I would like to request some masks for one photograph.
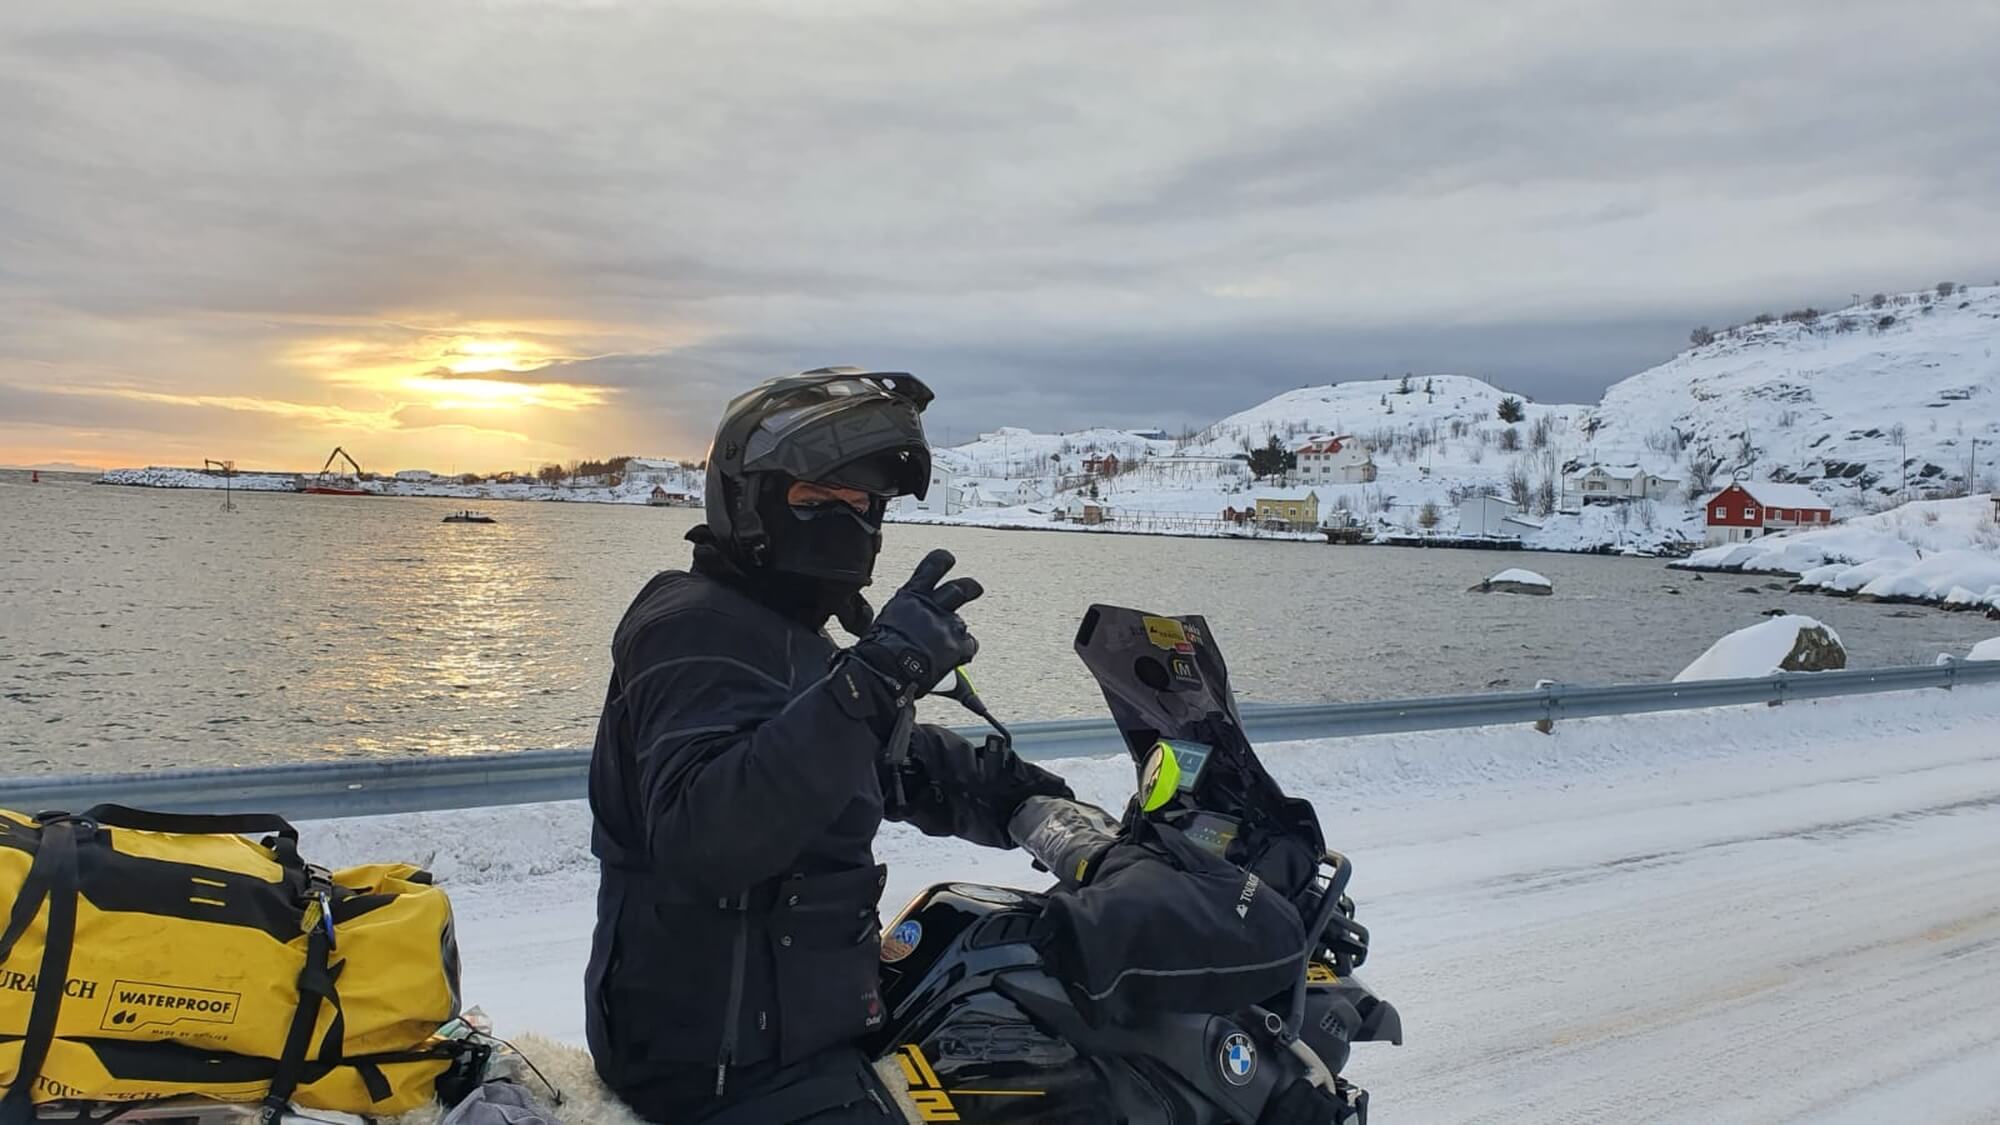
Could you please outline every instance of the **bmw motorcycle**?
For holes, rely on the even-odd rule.
[[[1369,1095],[1343,1077],[1353,1043],[1402,1040],[1400,1015],[1352,974],[1368,955],[1369,935],[1346,892],[1352,865],[1323,845],[1288,876],[1259,855],[1258,839],[1319,839],[1310,805],[1284,797],[1245,739],[1225,667],[1204,620],[1093,605],[1080,626],[1075,647],[1104,693],[1140,774],[1140,790],[1122,819],[1081,802],[1035,797],[1015,817],[1009,833],[1058,884],[1044,893],[968,883],[937,884],[920,894],[884,930],[881,975],[887,1017],[868,1045],[875,1057],[896,1059],[921,1119],[984,1125],[1256,1125],[1300,1081],[1322,1090],[1309,1116],[1330,1123],[1366,1123]],[[1108,1021],[1089,994],[1053,967],[1047,919],[1053,899],[1088,888],[1107,848],[1149,825],[1162,825],[1217,858],[1249,868],[1244,899],[1266,884],[1287,897],[1306,937],[1279,988],[1227,1012],[1145,1002]],[[961,674],[945,694],[987,720],[1002,744],[1010,738]]]

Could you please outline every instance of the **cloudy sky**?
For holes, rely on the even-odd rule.
[[[1684,2],[1564,0],[1303,3],[745,1],[673,2],[94,2],[0,4],[0,462],[197,463],[206,455],[277,468],[315,467],[336,442],[373,467],[494,468],[613,452],[698,455],[726,394],[768,374],[838,362],[920,372],[940,391],[933,431],[960,441],[990,426],[1177,425],[1210,419],[1290,386],[1409,370],[1475,373],[1545,400],[1580,398],[1674,353],[1691,325],[1872,291],[2000,275],[2000,5],[1987,0]]]

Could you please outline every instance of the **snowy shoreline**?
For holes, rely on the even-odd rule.
[[[1794,577],[1794,589],[1873,602],[1927,605],[1950,610],[1981,611],[2000,619],[2000,526],[1996,526],[1994,497],[1983,495],[1948,500],[1920,501],[1820,530],[1787,534],[1709,548],[1669,565],[1672,569]]]
[[[536,482],[484,482],[469,485],[449,480],[405,480],[384,478],[365,482],[366,498],[440,498],[470,501],[530,501],[648,505],[654,485],[649,481],[637,481],[617,486],[560,487]],[[311,474],[241,472],[227,478],[199,470],[154,466],[141,469],[111,469],[98,476],[97,484],[136,487],[302,493],[297,482]]]

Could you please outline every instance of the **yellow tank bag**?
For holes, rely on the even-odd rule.
[[[50,1102],[137,1102],[191,1095],[232,1102],[265,1102],[271,1121],[286,1104],[388,1117],[428,1103],[462,1049],[433,1035],[459,1012],[459,960],[448,899],[424,871],[403,864],[324,871],[300,859],[296,829],[277,816],[158,814],[104,805],[79,815],[0,813],[0,1090],[0,1125],[32,1120],[35,1105]]]

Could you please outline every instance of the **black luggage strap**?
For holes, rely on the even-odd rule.
[[[36,1116],[32,1096],[53,1040],[66,985],[75,936],[78,884],[77,835],[94,830],[88,820],[79,823],[62,814],[51,814],[41,825],[39,846],[0,940],[0,964],[6,961],[45,901],[49,909],[43,952],[15,1080],[0,1101],[0,1125],[30,1125]]]
[[[144,831],[192,835],[212,835],[272,833],[296,845],[299,839],[298,831],[289,821],[275,814],[261,813],[226,814],[190,814],[166,813],[134,809],[114,804],[100,804],[86,811],[82,816],[101,825]]]
[[[303,1076],[312,1034],[322,1003],[332,1000],[338,971],[329,967],[330,954],[335,946],[331,878],[322,868],[311,868],[307,902],[302,911],[310,918],[315,907],[319,910],[306,936],[305,961],[297,982],[299,1000],[267,1095],[259,1111],[259,1125],[276,1125],[289,1110],[291,1097]],[[375,1083],[369,1082],[371,1096],[375,1093]],[[321,1059],[330,1063],[338,1059]]]

